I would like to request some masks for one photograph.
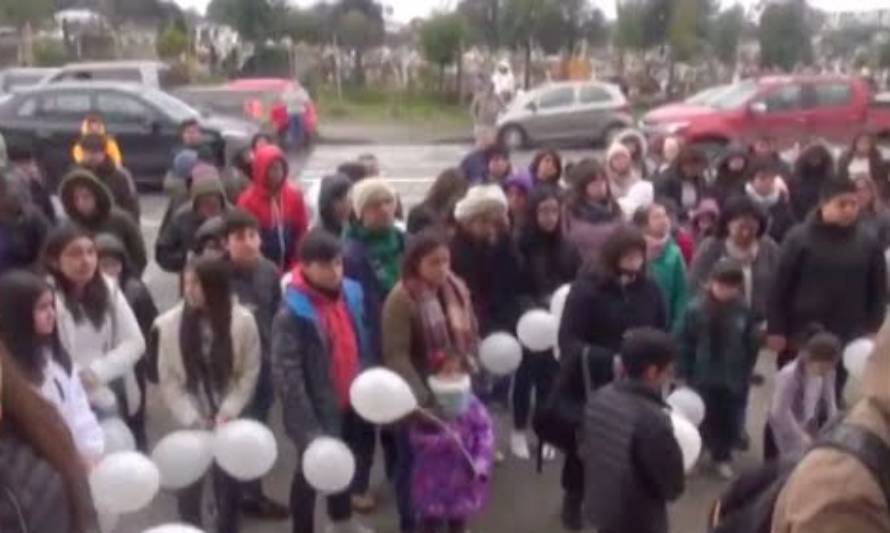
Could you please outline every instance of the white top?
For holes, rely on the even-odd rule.
[[[76,371],[88,369],[94,372],[102,386],[120,378],[124,379],[129,414],[134,415],[139,406],[140,394],[133,370],[134,366],[146,351],[146,344],[135,316],[124,295],[115,282],[109,278],[103,277],[109,289],[110,303],[105,319],[100,328],[96,328],[92,322],[84,316],[78,323],[65,304],[63,296],[58,291],[56,298],[57,321],[60,339],[63,346],[71,356]]]
[[[81,456],[92,461],[99,461],[104,451],[104,433],[96,417],[91,408],[79,377],[75,374],[69,375],[61,365],[52,358],[48,358],[47,364],[44,370],[44,380],[39,390],[42,396],[56,407],[71,432],[74,442]]]

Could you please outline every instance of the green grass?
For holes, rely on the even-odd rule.
[[[334,87],[324,86],[315,91],[314,97],[320,115],[327,120],[352,120],[362,122],[376,122],[412,125],[438,125],[469,128],[471,122],[467,104],[461,105],[433,91],[410,90],[406,91],[388,91],[379,89],[343,87],[343,99],[339,98]]]

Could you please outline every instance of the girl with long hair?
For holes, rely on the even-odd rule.
[[[0,462],[0,487],[3,495],[0,499],[0,531],[7,533],[18,533],[50,531],[64,533],[95,533],[97,522],[84,465],[80,459],[69,432],[57,411],[36,392],[32,384],[22,373],[1,343],[0,345]]]
[[[63,349],[56,331],[56,316],[53,291],[44,279],[28,271],[13,271],[0,278],[0,293],[3,297],[0,301],[0,338],[26,377],[45,399],[56,407],[71,432],[80,455],[88,465],[98,461],[104,450],[104,434],[90,406],[79,378],[75,373],[69,354]]]
[[[159,382],[164,399],[175,421],[183,428],[211,429],[239,417],[252,398],[259,374],[261,346],[256,322],[251,312],[235,302],[230,282],[229,267],[223,259],[201,258],[187,265],[183,278],[183,301],[155,321],[158,337],[158,366]],[[207,529],[221,532],[234,533],[239,530],[239,494],[238,483],[214,465],[210,475],[219,512],[216,526]],[[178,505],[181,519],[198,527],[202,527],[201,507],[204,479],[178,494]]]
[[[562,219],[563,233],[566,239],[580,251],[585,264],[594,264],[607,238],[622,222],[622,211],[612,195],[608,178],[604,169],[595,159],[590,158],[583,160],[572,166],[568,174],[568,179],[570,188]]]
[[[48,237],[43,256],[43,265],[55,290],[55,307],[57,314],[57,330],[61,345],[70,356],[93,407],[106,408],[110,393],[114,393],[122,415],[133,416],[139,408],[141,396],[133,368],[145,352],[146,345],[137,320],[123,292],[115,281],[103,275],[98,267],[98,255],[94,238],[86,230],[74,225],[64,225],[53,230]]]

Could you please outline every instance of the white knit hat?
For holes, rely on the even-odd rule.
[[[457,221],[466,221],[477,216],[491,211],[506,212],[507,208],[507,199],[505,194],[499,185],[491,184],[486,185],[478,185],[470,188],[464,197],[456,203],[454,214]]]
[[[392,185],[384,178],[367,178],[357,182],[351,189],[351,195],[354,211],[357,217],[361,217],[362,212],[367,205],[373,202],[387,199],[396,200],[396,192]]]

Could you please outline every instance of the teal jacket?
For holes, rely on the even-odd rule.
[[[708,296],[703,294],[690,304],[681,325],[676,332],[679,350],[679,359],[676,366],[676,372],[679,377],[686,380],[693,388],[725,387],[737,394],[743,394],[756,361],[759,349],[759,344],[753,315],[741,301],[732,304],[727,310],[726,324],[718,331],[712,332],[713,312],[707,302]],[[716,334],[719,341],[715,344],[712,334]]]
[[[687,307],[688,298],[686,268],[683,257],[679,248],[671,237],[664,246],[659,256],[650,260],[648,268],[650,276],[656,283],[660,290],[666,306],[668,324],[672,330],[676,330],[680,325]]]

